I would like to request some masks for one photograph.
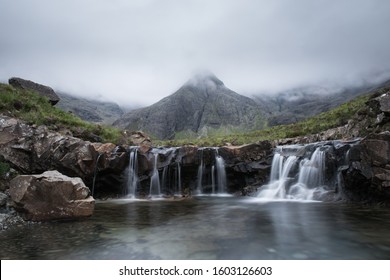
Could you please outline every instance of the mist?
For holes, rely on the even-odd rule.
[[[240,1],[183,1],[175,0],[161,1],[153,0],[125,1],[81,0],[77,1],[41,0],[34,1],[20,0],[0,0],[0,30],[2,37],[0,48],[0,81],[6,81],[14,75],[50,86],[57,90],[84,97],[117,102],[126,106],[149,105],[174,92],[200,69],[209,69],[231,89],[245,95],[264,92],[271,93],[304,86],[344,87],[355,86],[382,80],[390,77],[390,53],[388,49],[390,38],[388,34],[390,2],[386,0],[296,1],[281,0],[271,1],[244,0]]]

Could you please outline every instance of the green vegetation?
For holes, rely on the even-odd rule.
[[[248,133],[236,134],[220,137],[208,137],[196,139],[186,139],[166,141],[154,141],[154,144],[165,146],[178,146],[188,144],[192,144],[202,146],[221,146],[226,144],[224,143],[231,143],[235,145],[239,145],[258,142],[264,140],[273,140],[301,136],[318,133],[322,131],[344,125],[360,110],[369,99],[369,95],[364,95],[342,105],[327,112],[322,113],[316,116],[300,122],[292,124],[276,126],[262,130],[253,131]]]
[[[9,163],[8,165],[5,161],[4,163],[0,158],[0,177],[2,177],[6,175],[10,170],[10,168]]]
[[[18,118],[30,124],[41,125],[45,125],[54,130],[68,129],[76,136],[88,140],[95,135],[101,138],[105,142],[110,142],[117,143],[121,136],[120,130],[112,127],[107,127],[86,122],[74,115],[52,106],[51,105],[46,98],[32,91],[28,91],[20,89],[16,89],[9,85],[3,84],[0,83],[0,113]]]
[[[121,133],[119,129],[90,123],[84,121],[72,114],[51,106],[47,99],[33,92],[24,90],[16,89],[11,86],[0,83],[0,113],[19,118],[30,124],[45,125],[54,130],[68,129],[76,136],[88,140],[91,135],[99,136],[105,142],[119,143],[121,137]],[[237,145],[252,143],[264,140],[271,140],[301,136],[318,133],[328,129],[344,125],[352,118],[354,114],[362,108],[369,98],[369,95],[359,97],[336,108],[303,121],[288,125],[282,125],[246,133],[236,133],[228,135],[222,135],[219,130],[213,131],[212,136],[200,138],[192,138],[190,133],[180,133],[176,136],[181,139],[165,141],[153,140],[154,145],[169,146],[179,146],[188,144],[192,144],[200,146],[221,146],[230,143]]]

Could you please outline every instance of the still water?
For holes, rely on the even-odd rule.
[[[390,209],[329,203],[309,202],[290,202],[286,201],[264,202],[252,198],[220,197],[204,196],[182,201],[156,200],[152,201],[116,200],[97,202],[94,216],[85,220],[69,222],[57,222],[34,224],[0,232],[0,259],[390,259]]]

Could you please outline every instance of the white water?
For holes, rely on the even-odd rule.
[[[195,194],[199,195],[206,194],[223,194],[227,194],[227,179],[224,159],[220,156],[218,152],[218,148],[213,148],[214,154],[214,164],[206,166],[204,162],[203,155],[203,150],[201,150],[200,159],[200,163],[198,167],[196,187]]]
[[[181,172],[181,167],[180,162],[177,162],[177,192],[179,195],[182,194],[182,189]]]
[[[152,175],[150,181],[150,190],[149,195],[152,196],[161,196],[161,190],[160,183],[159,174],[157,166],[158,160],[158,153],[154,153],[154,166]]]
[[[226,187],[227,189],[226,180],[226,176],[225,165],[224,161],[222,157],[218,155],[217,154],[215,159],[216,161],[217,185],[218,187],[218,193],[225,193],[227,192]]]
[[[324,184],[325,162],[325,152],[321,150],[321,147],[318,147],[309,158],[301,158],[296,155],[301,150],[297,149],[295,153],[290,151],[289,155],[283,155],[283,149],[277,149],[274,156],[271,169],[270,182],[269,184],[262,187],[258,195],[259,198],[270,200],[290,199],[297,200],[313,200],[314,193],[321,190]],[[291,146],[292,150],[298,146]]]
[[[162,177],[161,188],[163,192],[167,193],[169,188],[168,189],[169,170],[169,166],[165,166],[163,170]]]
[[[215,167],[213,164],[211,168],[212,180],[212,194],[215,194],[216,193],[215,188]]]
[[[201,159],[200,164],[198,168],[197,177],[197,187],[196,192],[197,194],[201,194],[203,192],[202,187],[203,179],[203,175],[205,168],[205,166],[203,160],[203,148],[201,151]]]
[[[100,157],[104,154],[100,154],[99,152],[95,165],[94,172],[93,181],[91,194],[93,198],[94,194],[95,188],[96,179],[98,171],[98,165]]]
[[[138,154],[138,148],[135,148],[130,152],[129,161],[128,179],[127,186],[127,197],[131,198],[135,198],[139,180],[138,179],[138,174],[137,176],[138,170],[138,162],[137,158]]]

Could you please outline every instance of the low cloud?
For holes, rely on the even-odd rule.
[[[387,30],[390,25],[390,2],[386,0],[294,1],[283,0],[269,1],[246,0],[242,1],[187,1],[171,0],[127,1],[123,0],[107,1],[76,0],[68,1],[46,0],[31,1],[23,0],[2,0],[0,15],[0,30],[3,39],[0,45],[0,80],[6,80],[12,76],[18,76],[36,81],[67,92],[87,97],[111,100],[123,104],[149,105],[174,92],[199,69],[208,69],[214,73],[231,89],[244,94],[251,94],[255,92],[273,92],[306,85],[322,85],[347,86],[386,78],[390,68],[389,36]]]

